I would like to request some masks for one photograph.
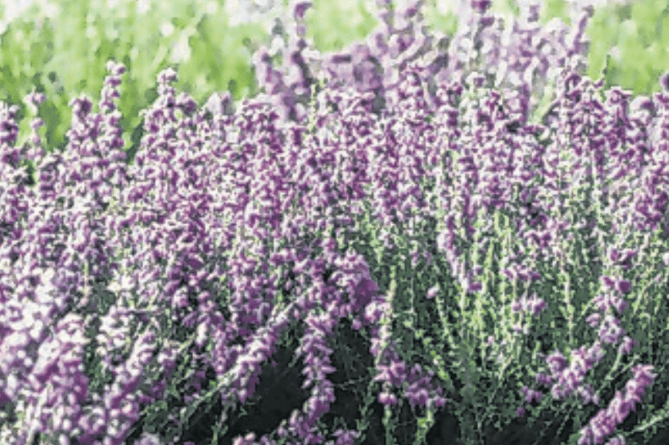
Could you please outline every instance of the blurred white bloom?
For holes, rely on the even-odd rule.
[[[211,1],[206,4],[206,12],[211,15],[216,13],[218,10],[219,5],[218,3],[214,1]]]
[[[226,0],[224,8],[225,13],[228,17],[230,27],[243,23],[258,23],[271,24],[274,17],[281,16],[284,8],[282,1],[278,0]]]
[[[664,264],[669,266],[669,252],[665,253],[664,252],[662,259],[663,257],[663,260]]]
[[[174,32],[175,28],[171,22],[166,22],[161,25],[160,30],[161,34],[163,37],[167,37],[171,35]]]
[[[37,27],[41,27],[42,17],[54,18],[60,13],[60,8],[55,2],[53,3],[46,0],[0,0],[0,6],[4,11],[0,20],[0,34],[5,32],[7,25],[13,21],[21,17],[22,14],[35,3],[39,4],[41,17],[38,18]]]
[[[442,14],[446,14],[450,12],[455,12],[461,9],[461,0],[437,0],[436,5],[437,10]]]
[[[158,436],[157,436],[144,432],[137,443],[139,445],[161,445],[161,443]]]
[[[169,60],[173,63],[180,63],[185,62],[189,60],[191,55],[191,51],[189,43],[189,37],[186,33],[182,33],[175,45],[173,46],[171,55]]]

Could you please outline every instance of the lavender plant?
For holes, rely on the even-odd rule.
[[[652,409],[667,400],[657,389],[664,381],[667,304],[659,297],[666,283],[666,193],[663,176],[664,129],[669,85],[663,76],[664,92],[628,105],[626,92],[613,88],[601,99],[601,84],[582,77],[582,21],[576,26],[571,43],[557,42],[559,72],[549,72],[555,88],[547,113],[530,122],[544,60],[510,47],[505,50],[508,77],[492,82],[481,53],[492,38],[488,1],[472,1],[471,29],[457,37],[444,65],[416,55],[423,46],[411,27],[400,37],[394,30],[402,16],[386,21],[389,37],[376,33],[382,59],[375,79],[322,70],[318,76],[305,75],[303,28],[296,27],[292,62],[304,69],[296,82],[282,84],[280,72],[264,66],[275,87],[234,109],[227,97],[216,95],[202,108],[189,96],[175,92],[175,70],[160,72],[157,101],[143,113],[144,136],[133,165],[126,165],[116,103],[124,66],[110,62],[97,113],[86,96],[72,99],[73,118],[66,152],[44,155],[35,116],[29,144],[17,148],[16,108],[1,109],[2,193],[0,347],[0,435],[3,443],[113,444],[150,442],[155,435],[168,443],[284,444],[289,443],[425,443],[448,413],[457,419],[452,431],[464,443],[485,443],[509,426],[538,432],[527,443],[621,443],[666,421],[669,408]],[[286,389],[279,407],[265,403],[277,382]],[[35,111],[44,98],[34,93],[25,99]],[[308,3],[294,4],[298,26]],[[418,16],[419,3],[404,16]],[[32,173],[23,158],[36,160]],[[244,413],[246,407],[257,414],[251,421]]]
[[[574,11],[575,26],[571,29],[558,19],[553,19],[544,28],[538,23],[541,1],[520,2],[521,15],[506,26],[504,19],[488,13],[491,1],[463,2],[460,9],[461,19],[457,32],[452,38],[439,32],[430,33],[421,11],[425,3],[421,0],[409,1],[405,8],[396,8],[392,1],[377,0],[379,25],[363,42],[357,42],[339,52],[320,54],[306,38],[305,12],[314,5],[309,1],[292,2],[293,20],[286,24],[279,20],[278,30],[290,30],[273,36],[271,47],[261,46],[253,56],[258,86],[273,98],[273,103],[281,109],[282,120],[299,121],[304,118],[311,88],[318,84],[318,79],[353,86],[360,92],[374,92],[373,111],[378,114],[386,102],[385,93],[397,87],[400,80],[399,74],[411,62],[418,62],[420,79],[428,84],[428,107],[431,112],[435,111],[434,97],[438,83],[452,79],[463,81],[472,72],[483,74],[485,85],[513,89],[519,93],[518,102],[522,102],[521,97],[529,98],[529,104],[518,103],[517,107],[525,107],[526,118],[545,110],[551,97],[551,86],[546,81],[555,78],[568,58],[576,54],[586,55],[590,43],[584,34],[588,19],[594,13],[591,5]],[[585,70],[584,60],[580,58],[579,71]],[[277,56],[281,63],[277,68],[273,66]]]

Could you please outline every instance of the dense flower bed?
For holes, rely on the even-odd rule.
[[[529,8],[505,45],[491,46],[501,31],[487,12],[490,1],[471,1],[470,27],[464,27],[449,46],[418,31],[420,1],[406,11],[385,10],[386,27],[346,54],[304,60],[304,2],[295,3],[295,33],[283,68],[275,69],[261,49],[257,73],[266,93],[234,109],[228,97],[213,96],[204,107],[172,87],[177,72],[168,68],[158,76],[158,100],[145,112],[142,144],[132,163],[126,161],[116,105],[124,67],[111,61],[97,113],[86,96],[72,99],[73,116],[66,152],[44,153],[35,116],[30,144],[17,148],[16,107],[2,107],[0,221],[0,398],[2,443],[28,443],[119,444],[152,432],[173,443],[208,443],[219,435],[225,443],[377,443],[378,435],[425,438],[441,409],[457,416],[459,436],[474,443],[494,436],[493,418],[505,426],[521,415],[562,441],[603,443],[633,410],[641,410],[664,353],[660,346],[667,329],[655,322],[667,314],[666,302],[654,297],[666,282],[667,189],[664,158],[669,96],[666,76],[663,93],[628,104],[628,94],[615,87],[601,97],[601,84],[582,77],[583,28],[589,12],[570,34],[554,38],[536,26],[536,7]],[[244,421],[243,406],[256,406],[277,381],[295,395],[272,406],[277,421]],[[204,437],[196,438],[197,419],[212,411]],[[45,97],[36,93],[25,98],[35,112]],[[555,90],[543,112],[541,93],[550,84]],[[572,422],[567,429],[545,420],[557,418]],[[348,393],[341,388],[355,379],[359,391]],[[23,158],[35,160],[35,172],[26,168]],[[414,423],[399,427],[407,415]]]

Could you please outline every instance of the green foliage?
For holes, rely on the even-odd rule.
[[[306,13],[307,33],[307,38],[312,40],[315,46],[321,51],[338,51],[353,42],[365,37],[376,27],[377,21],[365,7],[363,2],[352,1],[346,2],[335,2],[324,0],[313,0],[314,6]]]
[[[657,80],[661,74],[669,69],[667,48],[669,44],[669,10],[666,1],[636,1],[623,5],[614,5],[598,8],[593,16],[587,29],[588,34],[593,43],[590,51],[588,76],[599,78],[607,54],[613,54],[612,66],[606,77],[605,86],[617,85],[630,90],[635,94],[648,94],[661,90]]]

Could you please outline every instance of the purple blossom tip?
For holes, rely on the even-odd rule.
[[[176,72],[173,68],[169,67],[162,71],[158,74],[157,79],[158,83],[162,85],[166,85],[172,83],[176,81],[178,76]]]
[[[618,288],[620,292],[625,293],[625,294],[629,292],[631,288],[631,285],[629,281],[623,279],[618,282]]]
[[[471,3],[471,7],[476,11],[481,14],[485,13],[491,6],[493,1],[489,0],[472,0]]]
[[[665,73],[661,75],[659,81],[664,91],[669,91],[669,72],[665,72]]]
[[[294,3],[293,9],[294,13],[294,17],[297,19],[303,19],[305,13],[308,8],[313,7],[313,3],[311,1],[307,0],[299,0]]]

